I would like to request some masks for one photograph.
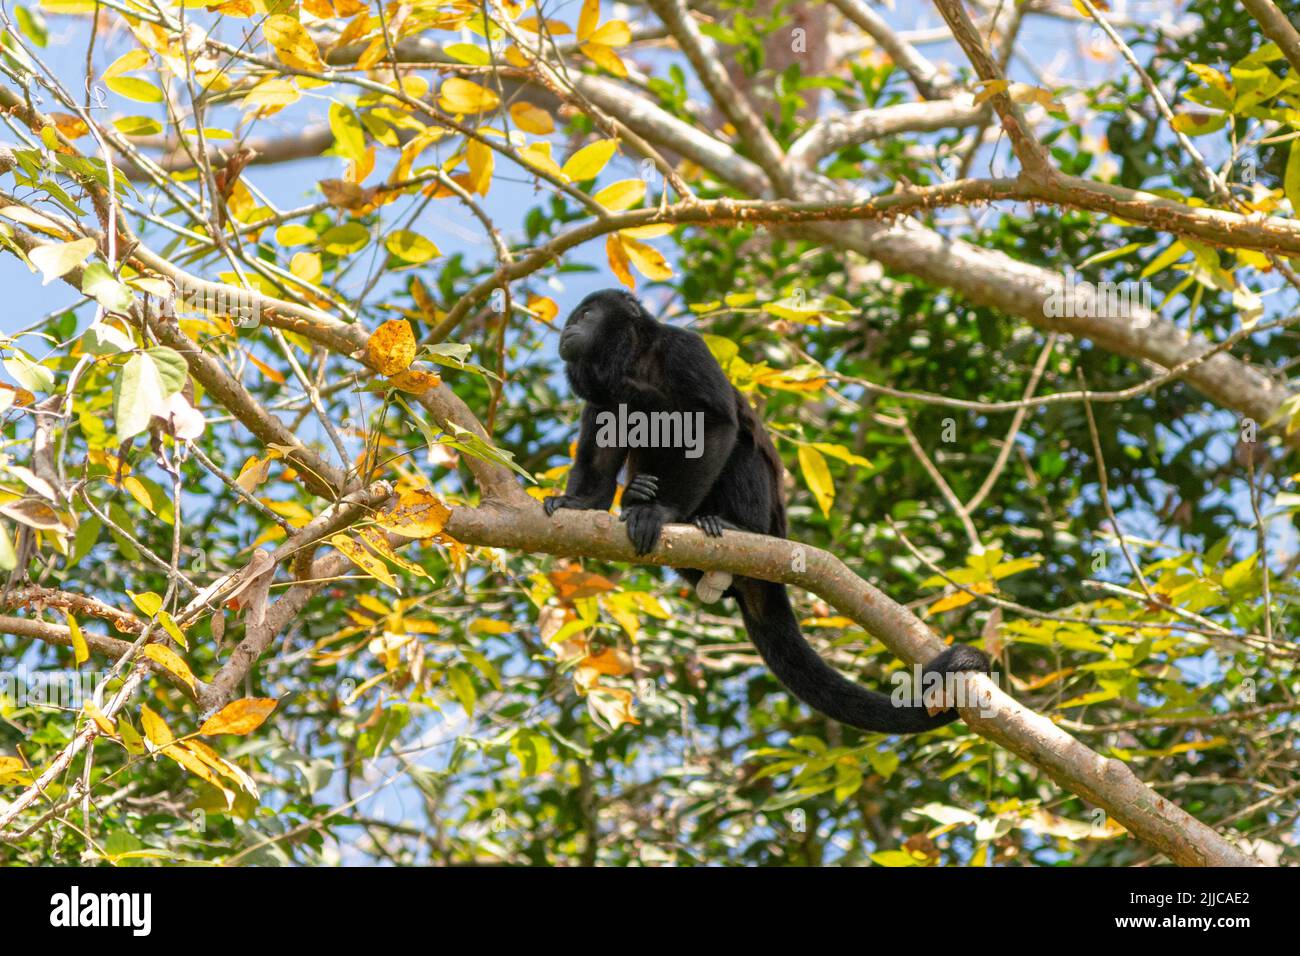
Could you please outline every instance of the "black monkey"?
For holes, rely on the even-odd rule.
[[[621,506],[629,537],[640,555],[654,549],[664,524],[689,521],[715,537],[726,528],[786,537],[787,529],[780,458],[749,401],[734,388],[698,334],[658,322],[628,291],[606,290],[588,295],[567,318],[558,347],[572,390],[585,401],[575,462],[564,494],[548,497],[543,504],[549,516],[558,508],[607,510],[613,502],[620,470],[626,465],[628,480]],[[755,579],[682,569],[707,601],[722,592],[737,599],[748,634],[772,672],[792,694],[826,716],[866,731],[909,734],[939,727],[957,718],[952,708],[931,716],[923,705],[896,707],[888,695],[861,688],[824,662],[803,637],[784,585]],[[618,418],[620,407],[649,416],[659,412],[702,413],[702,447],[623,447],[598,439],[606,413]],[[989,671],[988,659],[974,648],[958,645],[944,651],[927,665],[926,672]]]

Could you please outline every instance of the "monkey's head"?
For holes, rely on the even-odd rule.
[[[647,324],[657,324],[631,292],[618,289],[608,289],[593,293],[584,298],[568,317],[561,333],[559,345],[559,356],[568,364],[580,363],[590,357],[598,357],[603,361],[617,352],[634,351],[639,341],[639,335]]]
[[[560,337],[559,353],[566,366],[566,373],[575,394],[589,401],[608,401],[618,393],[620,383],[656,336],[659,324],[630,292],[618,289],[609,289],[593,293],[584,298],[567,318]]]

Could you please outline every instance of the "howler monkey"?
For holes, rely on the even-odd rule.
[[[626,464],[628,483],[622,499],[622,518],[638,555],[652,551],[666,523],[690,522],[714,537],[729,529],[786,537],[787,529],[780,458],[749,401],[732,386],[699,334],[656,321],[631,293],[609,289],[586,296],[567,319],[558,346],[572,390],[585,401],[575,462],[564,494],[548,497],[543,504],[549,516],[559,508],[608,510],[613,501],[620,471]],[[793,695],[828,717],[863,730],[890,733],[922,732],[951,722],[958,714],[951,709],[931,715],[918,700],[913,706],[895,706],[888,695],[861,688],[824,662],[803,637],[784,585],[762,580],[682,569],[707,601],[722,593],[736,597],[748,633],[770,670]],[[639,412],[642,421],[664,411],[690,417],[697,441],[689,449],[680,442],[616,441],[609,424]],[[988,661],[980,651],[958,644],[929,662],[925,672],[989,671]]]

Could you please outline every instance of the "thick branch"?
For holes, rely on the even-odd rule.
[[[1300,76],[1300,32],[1280,9],[1270,0],[1242,0],[1242,4],[1259,25],[1264,34],[1278,46],[1297,76]]]
[[[602,512],[560,512],[548,519],[539,505],[516,508],[454,509],[446,530],[463,543],[531,552],[725,571],[802,587],[815,593],[840,612],[852,618],[897,655],[912,664],[923,664],[943,649],[942,643],[914,614],[856,575],[831,553],[780,538],[729,532],[718,540],[688,526],[669,526],[654,553],[637,558],[622,525],[613,515]],[[1259,866],[1257,860],[1144,785],[1123,762],[1100,756],[1047,719],[1014,701],[983,675],[967,676],[967,700],[990,699],[991,707],[983,714],[964,708],[961,714],[971,728],[1039,767],[1062,787],[1101,807],[1136,836],[1180,865]]]
[[[921,96],[928,100],[940,99],[950,92],[952,81],[941,76],[937,68],[910,43],[892,30],[883,18],[862,0],[831,0],[841,13],[869,35],[909,77]]]
[[[974,106],[971,97],[965,95],[964,100],[942,100],[924,103],[907,103],[831,116],[817,122],[793,143],[788,154],[790,161],[806,168],[814,166],[821,158],[847,146],[908,132],[930,132],[951,128],[960,128],[981,123],[990,109],[986,106]]]

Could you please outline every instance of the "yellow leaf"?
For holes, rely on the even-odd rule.
[[[268,379],[279,384],[286,384],[285,376],[277,370],[263,362],[250,353],[248,357],[251,363]],[[151,506],[149,510],[153,510]]]
[[[235,482],[244,490],[250,493],[268,479],[271,458],[261,459],[256,456],[251,456],[242,466]]]
[[[255,12],[252,0],[226,0],[226,2],[206,7],[208,11],[237,18],[251,18]]]
[[[979,105],[988,100],[992,97],[1007,90],[1010,82],[1006,79],[999,79],[995,80],[980,81],[981,89],[974,98],[974,105]]]
[[[408,369],[388,378],[387,384],[404,392],[415,394],[420,394],[440,384],[442,379],[437,374],[415,369]]]
[[[381,528],[374,527],[366,527],[359,530],[359,538],[374,552],[391,563],[414,575],[431,579],[430,575],[417,563],[409,561],[397,554],[389,544],[386,535]],[[408,621],[407,626],[408,630],[413,630],[417,628],[416,622]]]
[[[520,157],[526,162],[536,168],[562,180],[566,177],[552,157],[551,142],[538,142],[525,147],[519,151]]]
[[[597,720],[615,729],[624,724],[640,724],[632,709],[633,701],[631,693],[627,690],[597,686],[591,688],[588,694],[588,709]]]
[[[605,187],[594,194],[593,198],[608,210],[613,211],[622,211],[630,208],[642,199],[646,192],[646,184],[644,180],[638,179],[627,179],[618,181]]]
[[[106,79],[119,76],[125,73],[145,67],[150,63],[150,57],[147,51],[141,48],[134,48],[118,58],[104,70],[102,77]]]
[[[385,37],[381,35],[372,39],[357,61],[358,68],[362,70],[368,70],[384,59],[387,54],[388,46]]]
[[[610,267],[614,273],[624,285],[633,290],[636,288],[636,281],[631,273],[629,260],[619,236],[611,233],[606,240],[606,252]]]
[[[236,765],[223,758],[212,748],[201,740],[191,739],[178,744],[177,748],[182,748],[191,753],[205,765],[231,780],[255,798],[258,796],[258,789],[256,784],[248,774]]]
[[[648,239],[659,238],[669,234],[676,228],[674,223],[655,223],[647,225],[620,230],[618,234],[636,239]]]
[[[32,780],[32,776],[21,759],[17,757],[0,756],[0,786],[28,786]]]
[[[367,352],[370,364],[382,374],[387,376],[396,374],[407,369],[415,358],[417,344],[410,324],[403,319],[385,321],[371,336],[367,345]]]
[[[235,799],[234,792],[225,787],[205,762],[185,746],[177,744],[173,744],[162,748],[164,754],[198,777],[221,791],[226,801],[227,808],[232,807]]]
[[[321,259],[317,253],[304,251],[296,252],[290,262],[290,270],[293,275],[307,282],[317,283],[323,274],[323,269]]]
[[[329,539],[331,544],[362,570],[389,586],[398,589],[398,584],[385,564],[364,548],[361,544],[342,534],[335,534]]]
[[[618,140],[606,139],[594,142],[580,149],[570,157],[563,167],[563,172],[574,181],[585,181],[595,178],[608,163],[614,154]]]
[[[471,190],[483,196],[487,195],[490,188],[494,167],[494,155],[492,149],[483,142],[476,140],[469,140],[466,149],[467,159],[470,175]]]
[[[594,62],[616,76],[624,77],[628,75],[626,66],[618,55],[611,47],[598,43],[585,43],[579,49]]]
[[[147,739],[158,748],[167,747],[175,741],[175,737],[163,718],[154,711],[146,704],[141,704],[141,721]]]
[[[318,235],[316,230],[300,224],[288,224],[278,227],[275,233],[275,238],[278,243],[284,246],[309,245],[317,241]]]
[[[199,733],[208,736],[223,734],[245,735],[257,729],[276,708],[278,701],[272,698],[243,698],[229,703],[216,714],[208,718],[199,729]]]
[[[396,505],[390,510],[379,514],[376,519],[379,525],[389,531],[411,538],[425,538],[440,534],[451,512],[435,495],[421,488],[401,494]]]
[[[194,676],[187,664],[177,653],[170,648],[160,644],[148,644],[142,649],[142,654],[182,680],[192,691],[196,690],[196,684]]]
[[[554,131],[554,123],[551,114],[545,110],[527,101],[517,101],[511,105],[509,112],[512,120],[521,130],[537,135],[545,135]]]
[[[620,235],[620,241],[628,258],[641,274],[652,280],[665,280],[673,277],[673,270],[661,253],[652,247],[633,239]]]
[[[495,108],[500,103],[499,98],[495,92],[470,81],[457,77],[450,77],[444,81],[439,90],[439,106],[450,113],[463,114],[470,114],[486,112]]]
[[[89,659],[89,649],[78,623],[73,615],[65,609],[65,618],[70,633],[71,645],[74,651],[75,666],[79,666]]]
[[[111,737],[116,737],[116,728],[114,724],[93,701],[85,701],[83,705],[83,711],[97,726],[100,732]]]
[[[584,0],[579,16],[577,27],[577,35],[579,40],[586,40],[596,29],[599,19],[599,0]]]
[[[527,308],[534,317],[549,324],[557,317],[559,309],[558,304],[552,299],[548,297],[530,295],[527,301]]]
[[[807,445],[800,445],[798,451],[798,457],[802,473],[808,486],[815,496],[824,516],[829,516],[829,511],[835,497],[834,485],[825,459],[819,451]]]
[[[246,109],[256,108],[258,116],[268,116],[298,101],[301,95],[296,85],[291,79],[280,77],[273,77],[257,84],[244,98],[241,105]]]
[[[299,21],[293,17],[277,14],[268,17],[263,25],[263,33],[274,48],[280,60],[288,66],[301,70],[316,71],[325,69],[325,64],[314,41]]]
[[[584,39],[591,43],[598,44],[608,47],[624,46],[631,42],[631,32],[627,23],[619,19],[606,22]]]
[[[188,640],[183,632],[169,613],[164,610],[159,610],[157,614],[158,621],[172,638],[187,651],[189,650]]]

